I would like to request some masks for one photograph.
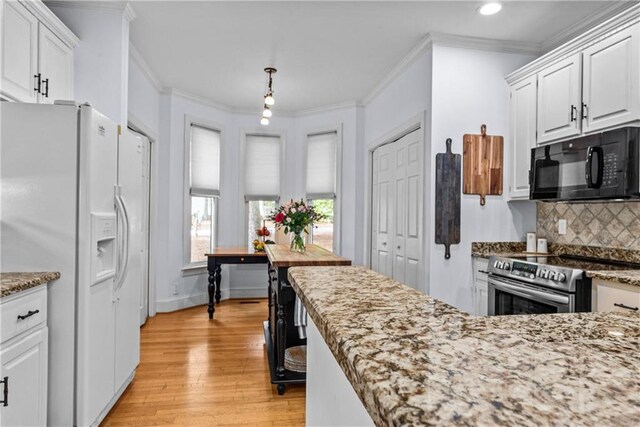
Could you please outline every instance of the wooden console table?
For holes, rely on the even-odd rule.
[[[221,266],[224,264],[267,264],[268,260],[265,252],[256,252],[252,248],[244,247],[223,248],[217,248],[211,253],[207,253],[208,285],[208,297],[209,295],[208,309],[209,319],[213,319],[213,315],[215,311],[214,302],[214,295],[216,303],[220,304],[221,294],[220,288],[221,280]]]
[[[220,302],[221,265],[226,264],[268,264],[268,318],[264,323],[264,333],[269,361],[271,383],[276,384],[279,396],[284,393],[286,384],[301,383],[306,382],[306,374],[287,370],[284,366],[285,348],[306,344],[306,339],[300,339],[293,320],[295,299],[296,295],[288,280],[288,268],[296,266],[351,266],[351,261],[340,257],[316,245],[308,245],[305,253],[292,253],[287,245],[265,245],[265,252],[257,252],[248,247],[232,248],[218,248],[207,254],[208,284],[209,301],[208,308],[209,319],[213,319],[213,315],[215,311],[214,298],[216,303]]]

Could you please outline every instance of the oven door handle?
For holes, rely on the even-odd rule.
[[[489,284],[496,288],[525,298],[532,297],[537,297],[538,299],[566,305],[570,303],[569,297],[535,290],[528,287],[511,285],[495,279],[490,279]]]

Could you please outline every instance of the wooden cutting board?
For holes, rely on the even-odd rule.
[[[445,244],[445,259],[450,259],[450,244],[460,244],[460,212],[461,194],[460,189],[461,179],[460,175],[461,171],[461,155],[451,153],[451,139],[446,139],[446,152],[436,154],[436,183],[435,206],[435,244]]]
[[[486,134],[486,125],[481,125],[481,134],[477,135],[473,134],[465,134],[463,137],[463,194],[476,194],[480,195],[480,205],[485,206],[485,195],[501,195],[503,191],[503,136],[492,136]]]

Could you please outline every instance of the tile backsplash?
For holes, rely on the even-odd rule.
[[[578,203],[561,203],[537,202],[537,236],[547,238],[549,242],[579,245],[619,248],[640,250],[640,201],[632,202]],[[558,223],[559,219],[565,219],[567,223],[567,231],[565,235],[558,235]]]

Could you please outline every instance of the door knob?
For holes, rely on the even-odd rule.
[[[397,249],[401,249],[401,246],[399,245],[398,244]]]
[[[382,242],[382,245],[385,246],[388,244],[386,242]]]

